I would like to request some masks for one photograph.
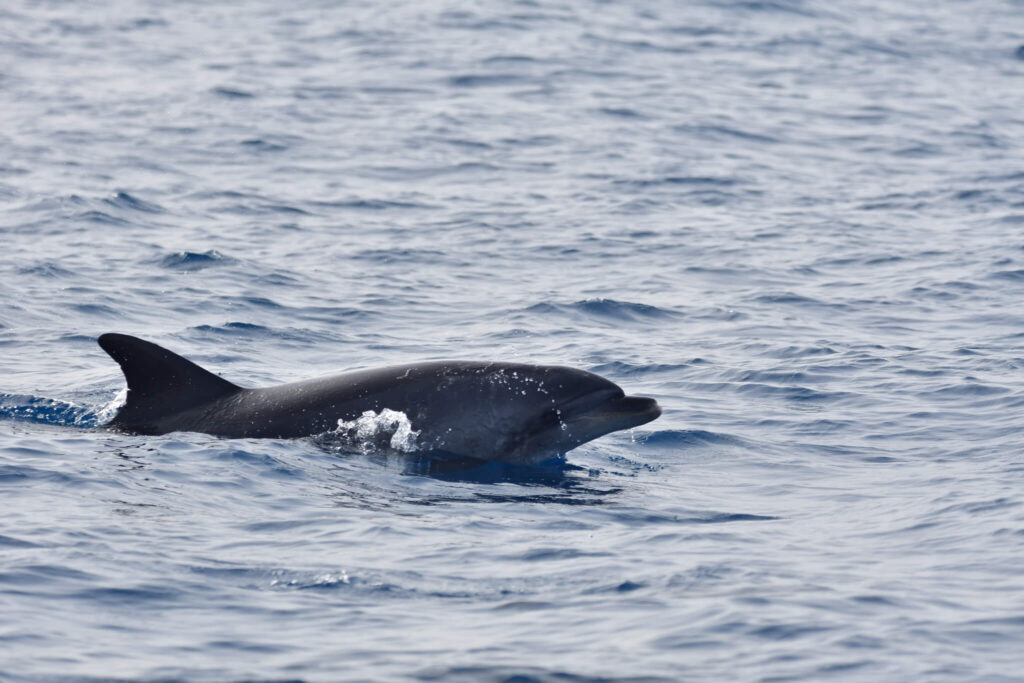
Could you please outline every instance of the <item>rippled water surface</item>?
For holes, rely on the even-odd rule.
[[[682,680],[1024,680],[1024,3],[859,1],[521,2],[15,2],[0,8],[0,672],[3,680],[372,680],[515,681]],[[568,364],[598,372],[666,409],[658,422],[604,437],[541,466],[429,472],[401,456],[339,452],[312,440],[230,440],[189,433],[139,438],[100,430],[124,382],[118,368],[94,342],[105,331],[135,334],[165,345],[248,387],[366,367],[448,357]]]

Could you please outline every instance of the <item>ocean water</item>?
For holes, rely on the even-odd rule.
[[[331,681],[1024,680],[1024,4],[1018,1],[817,0],[357,2],[12,1],[0,8],[0,648],[2,681]],[[603,437],[544,465],[430,474],[401,456],[340,451],[313,440],[227,440],[187,432],[140,438],[102,430],[124,386],[120,372],[94,340],[108,330],[152,339],[245,386],[257,386],[424,358],[466,358],[570,364],[606,375],[631,393],[658,398],[665,415],[648,426]]]

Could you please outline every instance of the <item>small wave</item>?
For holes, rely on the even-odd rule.
[[[630,119],[638,119],[647,118],[645,115],[630,108],[624,108],[606,107],[596,110],[600,113],[617,118]]]
[[[449,84],[456,87],[467,87],[471,88],[480,87],[491,87],[518,84],[524,82],[524,78],[517,74],[467,74],[465,75],[456,76],[446,79]]]
[[[732,385],[738,393],[773,398],[781,398],[797,402],[818,401],[832,401],[844,399],[856,396],[853,392],[838,391],[832,392],[822,391],[800,386],[777,386],[768,384],[751,382],[737,385]]]
[[[205,332],[222,335],[244,335],[248,336],[254,334],[264,337],[271,330],[264,326],[255,324],[240,322],[229,322],[219,326],[209,325],[201,325],[190,329],[200,332]]]
[[[649,364],[641,365],[618,361],[607,362],[590,368],[594,372],[599,374],[622,377],[627,376],[641,376],[651,374],[660,374],[680,371],[688,368],[692,365],[703,363],[699,358],[688,363],[666,364]]]
[[[112,197],[102,200],[108,205],[120,209],[125,209],[146,213],[157,214],[166,212],[161,206],[140,199],[126,192],[119,191]]]
[[[607,513],[610,519],[628,526],[642,526],[659,524],[678,525],[712,525],[742,522],[774,521],[780,519],[776,516],[745,513],[720,512],[711,510],[705,511],[682,511],[678,513],[664,512],[655,512],[641,508],[621,508],[617,509],[609,509]]]
[[[389,200],[371,199],[351,199],[353,200],[330,201],[310,202],[311,204],[328,209],[348,209],[382,211],[394,209],[430,209],[435,207],[425,204]]]
[[[775,144],[781,141],[776,138],[722,125],[680,125],[672,127],[676,132],[691,136],[702,141],[732,142],[737,139],[760,144]]]
[[[94,210],[79,213],[75,218],[102,225],[123,227],[131,224],[127,221],[101,211]]]
[[[670,678],[650,675],[634,678],[612,678],[578,674],[571,671],[557,668],[551,669],[525,665],[512,667],[505,665],[459,665],[446,667],[433,666],[414,673],[412,678],[418,681],[444,681],[448,683],[484,683],[507,682],[538,683],[547,682],[570,683],[598,683],[616,680],[640,683],[668,683],[679,680],[678,676]]]
[[[647,188],[665,185],[672,186],[688,186],[700,188],[715,187],[715,188],[732,186],[737,184],[740,180],[733,178],[702,176],[667,176],[662,178],[642,179],[624,179],[613,181],[613,185],[625,186],[637,188]]]
[[[9,536],[0,535],[0,548],[15,549],[21,549],[38,548],[42,546],[35,543]]]
[[[214,87],[211,92],[216,95],[230,99],[251,99],[255,97],[253,93],[236,88],[222,87]]]
[[[515,54],[516,55],[497,55],[486,58],[482,60],[482,63],[487,64],[496,64],[500,63],[517,64],[537,63],[539,60],[531,56]]]
[[[701,430],[661,430],[634,437],[635,442],[643,445],[656,446],[687,447],[710,445],[747,445],[742,438],[730,435]]]
[[[216,266],[234,262],[232,258],[224,255],[214,249],[204,252],[177,252],[164,257],[158,262],[161,267],[172,270],[192,272]]]
[[[75,275],[74,273],[54,262],[49,261],[45,261],[32,266],[20,268],[18,272],[24,275],[32,275],[47,278],[66,278]]]
[[[282,141],[277,141],[260,138],[251,138],[240,141],[238,144],[244,148],[258,152],[262,152],[273,153],[285,151],[292,146]]]
[[[1017,269],[1015,270],[1005,270],[996,272],[990,275],[991,278],[996,279],[1007,280],[1016,282],[1020,282],[1024,281],[1024,269]]]
[[[678,317],[682,314],[675,310],[639,303],[602,298],[582,300],[569,304],[557,304],[545,302],[528,307],[525,311],[529,313],[582,315],[593,318],[601,318],[619,321],[627,321],[634,322],[656,320]]]
[[[387,263],[414,263],[435,262],[444,259],[449,256],[446,252],[428,249],[396,248],[392,249],[369,249],[355,253],[352,258],[359,260]]]
[[[302,216],[311,215],[309,212],[301,208],[284,204],[268,202],[255,202],[251,203],[238,203],[221,206],[212,210],[216,213],[221,213],[245,216],[257,216],[278,215],[283,214],[287,216],[297,215]]]
[[[765,293],[764,294],[754,297],[753,301],[757,303],[768,304],[797,305],[795,306],[821,306],[841,308],[846,308],[841,304],[832,304],[791,292]]]

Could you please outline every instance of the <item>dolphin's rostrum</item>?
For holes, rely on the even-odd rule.
[[[265,388],[242,388],[155,344],[128,335],[104,334],[98,340],[101,347],[121,366],[128,384],[127,401],[108,426],[124,432],[151,435],[190,430],[229,438],[298,438],[327,432],[370,411],[399,410],[417,432],[418,449],[483,460],[535,464],[610,432],[635,427],[656,419],[662,412],[654,399],[628,396],[614,383],[595,374],[570,367],[475,361],[433,361],[366,370]]]

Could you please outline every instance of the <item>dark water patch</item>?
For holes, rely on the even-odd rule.
[[[642,445],[650,446],[684,448],[711,445],[724,445],[744,447],[752,447],[745,439],[733,435],[718,433],[702,430],[660,430],[645,434],[641,434],[634,437],[634,441]]]
[[[604,497],[620,493],[622,489],[616,488],[604,490],[581,487],[572,490],[574,494],[552,493],[511,494],[479,492],[467,497],[441,496],[405,501],[411,504],[426,506],[461,504],[497,504],[559,506],[597,508],[608,504]],[[472,480],[457,480],[469,483]],[[478,483],[493,483],[488,481]]]
[[[65,401],[28,395],[0,393],[0,419],[6,419],[61,426],[93,427],[97,418],[96,414],[86,408]]]
[[[1024,269],[1015,269],[1013,270],[1008,270],[998,271],[989,275],[989,278],[1009,281],[1014,282],[1024,282]]]
[[[514,55],[495,55],[483,59],[481,63],[486,64],[530,64],[539,63],[540,60],[529,55],[521,54]]]
[[[255,275],[255,283],[259,286],[267,288],[286,287],[299,287],[304,285],[299,278],[293,275],[284,273],[268,273]]]
[[[255,201],[248,203],[242,203],[228,204],[216,207],[213,212],[243,216],[291,215],[298,216],[306,216],[313,215],[308,211],[299,207],[285,204],[261,201]]]
[[[674,44],[668,45],[654,42],[647,39],[633,39],[621,38],[615,35],[604,35],[588,32],[582,36],[586,40],[603,45],[620,48],[637,53],[649,52],[653,53],[676,54],[686,54],[694,52],[696,48],[691,44]]]
[[[362,169],[362,175],[390,181],[405,181],[429,178],[446,175],[468,174],[482,180],[482,176],[492,174],[500,169],[492,164],[481,162],[462,162],[443,166],[376,166]]]
[[[294,89],[293,92],[296,99],[305,100],[341,100],[353,98],[353,89],[342,86],[301,86]]]
[[[37,276],[45,278],[70,278],[77,274],[55,262],[49,261],[44,261],[31,266],[26,266],[18,269],[19,274],[26,275]]]
[[[386,96],[417,96],[430,95],[434,90],[422,88],[377,85],[361,86],[359,92],[367,95]]]
[[[730,12],[739,12],[793,14],[808,18],[820,16],[835,16],[831,13],[824,10],[826,6],[813,5],[803,0],[727,0],[717,5]]]
[[[781,518],[771,516],[742,513],[726,513],[711,511],[693,511],[685,513],[675,514],[664,512],[653,512],[648,510],[624,508],[604,508],[605,512],[612,521],[628,526],[667,525],[710,525],[727,524],[737,522],[751,522],[774,521]]]
[[[690,187],[700,189],[733,187],[741,182],[736,178],[703,176],[666,176],[661,178],[639,179],[621,179],[613,181],[612,185],[632,187],[638,189],[646,189],[661,186]]]
[[[412,674],[412,678],[421,681],[443,681],[447,683],[669,683],[678,679],[644,675],[607,677],[599,675],[583,675],[560,669],[548,669],[527,665],[517,667],[468,665],[451,667],[437,666],[426,668]]]
[[[800,639],[807,636],[833,630],[836,627],[821,625],[789,623],[780,623],[751,629],[747,632],[753,636],[764,639],[778,641],[791,641]]]
[[[311,204],[328,209],[348,209],[374,211],[385,211],[397,209],[411,210],[414,209],[432,209],[437,207],[426,204],[391,200],[369,199],[351,199],[353,200],[332,201],[310,202]]]
[[[137,587],[102,587],[85,589],[72,594],[68,597],[90,604],[101,605],[109,607],[122,607],[135,606],[142,608],[152,604],[162,605],[179,601],[185,598],[187,594],[183,591],[169,586],[159,585],[141,585]]]
[[[777,293],[769,293],[763,294],[753,297],[752,301],[759,304],[780,305],[804,307],[825,307],[840,310],[850,308],[845,304],[840,304],[821,301],[807,296],[801,295],[791,292],[779,292]]]
[[[963,503],[945,507],[938,510],[934,513],[936,516],[951,513],[966,513],[970,515],[975,515],[996,512],[1000,512],[1021,506],[1022,502],[1003,497],[988,501]]]
[[[393,248],[395,249],[372,249],[361,251],[353,255],[353,259],[384,263],[415,263],[444,261],[449,259],[451,255],[442,251],[427,249]]]
[[[1004,386],[997,386],[985,384],[977,382],[968,382],[966,383],[947,386],[934,390],[921,392],[920,396],[927,396],[937,398],[943,398],[960,399],[966,397],[976,397],[999,396],[1005,395],[1012,392],[1012,389]]]
[[[165,209],[161,206],[155,203],[145,201],[135,196],[123,191],[119,191],[112,197],[107,198],[103,200],[104,203],[115,208],[151,214],[158,214],[165,213]]]
[[[501,604],[491,609],[497,612],[526,612],[539,611],[556,608],[558,607],[557,603],[541,601],[518,600]]]
[[[168,26],[168,22],[161,18],[157,17],[142,17],[130,20],[118,25],[117,30],[124,32],[128,32],[153,28],[162,28]]]
[[[292,146],[292,142],[279,138],[249,138],[239,141],[237,144],[244,149],[259,153],[279,153],[289,150]]]
[[[253,99],[256,95],[251,92],[237,88],[221,86],[212,89],[211,92],[216,95],[228,99]]]
[[[0,535],[0,548],[11,549],[26,549],[44,547],[40,545],[29,541],[5,535]]]
[[[680,125],[672,127],[673,131],[689,137],[703,141],[726,142],[732,142],[738,139],[749,143],[766,144],[777,144],[782,141],[774,137],[751,132],[724,125]]]
[[[896,601],[889,597],[882,595],[858,595],[849,599],[854,602],[867,605],[887,607],[900,607],[905,604],[901,601]]]
[[[28,168],[17,166],[7,165],[0,161],[0,176],[20,176],[27,175],[31,172]],[[6,196],[12,199],[19,196],[15,189],[4,185],[3,191]]]
[[[461,138],[454,138],[447,137],[441,138],[438,141],[448,145],[475,150],[488,150],[493,149],[494,146],[488,143],[476,140]]]
[[[203,642],[203,647],[215,651],[227,651],[231,653],[256,654],[277,654],[289,652],[293,649],[289,646],[285,646],[278,644],[237,640],[226,640],[220,639]]]
[[[166,255],[157,262],[159,266],[171,270],[186,272],[194,272],[217,266],[221,266],[236,263],[234,259],[215,250],[210,250],[205,252],[178,252]]]
[[[601,497],[616,494],[621,490],[616,487],[601,489],[592,486],[600,473],[567,462],[565,457],[558,457],[539,464],[525,465],[494,461],[483,462],[469,458],[455,458],[422,454],[407,455],[403,475],[424,476],[442,481],[478,485],[514,484],[525,487],[541,487],[571,492],[580,495],[580,504],[594,504],[593,496]],[[567,503],[571,498],[560,494],[535,496],[514,494],[509,496],[477,493],[480,498],[493,501],[502,500],[521,500],[525,502],[554,502]],[[437,500],[431,500],[425,504],[433,504]]]
[[[546,135],[531,135],[520,137],[509,137],[503,138],[499,141],[504,145],[516,147],[547,147],[559,144],[562,140],[560,136]]]
[[[703,37],[715,35],[722,35],[728,32],[724,27],[709,25],[679,25],[659,27],[660,32],[677,35],[682,35],[692,37]]]
[[[520,74],[504,73],[506,74],[466,74],[447,78],[445,82],[454,87],[465,88],[496,87],[521,84],[527,80]]]

